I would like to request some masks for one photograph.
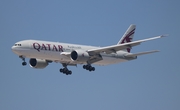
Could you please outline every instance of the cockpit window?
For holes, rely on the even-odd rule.
[[[15,44],[15,46],[21,46],[21,44]]]

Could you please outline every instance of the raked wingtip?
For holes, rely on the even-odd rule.
[[[166,37],[170,35],[168,34],[164,34],[164,35],[159,36],[161,37]]]

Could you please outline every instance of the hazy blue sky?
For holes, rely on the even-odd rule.
[[[180,110],[180,54],[179,50],[180,32],[180,9],[178,0],[149,0],[147,1],[141,0],[81,0],[15,0],[0,0],[0,42],[1,50],[0,54],[1,58],[0,65],[0,110],[87,110]],[[47,68],[40,70],[29,67],[29,65],[22,67],[20,58],[11,51],[11,47],[15,42],[26,39],[35,39],[55,41],[71,43],[84,44],[98,46],[106,46],[116,44],[129,26],[131,24],[136,24],[137,28],[134,40],[138,40],[163,34],[169,34],[169,37],[164,38],[143,43],[139,46],[133,48],[132,52],[138,52],[157,49],[162,52],[149,55],[142,56],[133,61],[107,66],[96,66],[96,72],[89,72],[83,69],[81,64],[76,67],[69,67],[73,72],[72,76],[67,76],[59,72],[61,64],[52,63]]]

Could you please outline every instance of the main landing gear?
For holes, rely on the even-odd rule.
[[[73,74],[72,73],[71,69],[70,71],[69,69],[68,71],[67,64],[62,64],[64,68],[61,68],[59,71],[64,74],[69,75]],[[83,65],[83,68],[90,71],[95,71],[95,67],[93,67],[89,64],[85,65]]]
[[[21,56],[18,57],[21,58],[23,60],[22,65],[24,66],[28,64],[25,62],[25,57]]]
[[[66,68],[62,68],[61,67],[60,72],[67,75],[71,75],[72,73],[72,71],[71,71]]]
[[[83,65],[83,69],[85,69],[91,71],[95,71],[95,67],[90,66],[92,65],[86,64],[88,65]]]
[[[72,73],[72,71],[68,70],[67,65],[68,64],[62,64],[64,68],[61,68],[59,71],[62,73],[67,75],[71,75]]]

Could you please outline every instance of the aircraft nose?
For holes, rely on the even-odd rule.
[[[13,52],[16,52],[14,53],[18,52],[18,47],[14,46],[11,47],[11,48]]]
[[[14,53],[15,50],[15,46],[12,46],[11,48]]]
[[[18,48],[19,47],[13,46],[11,48],[12,52],[16,53],[14,54],[19,54],[20,52]]]
[[[14,47],[14,46],[12,46],[11,48],[13,51]]]

